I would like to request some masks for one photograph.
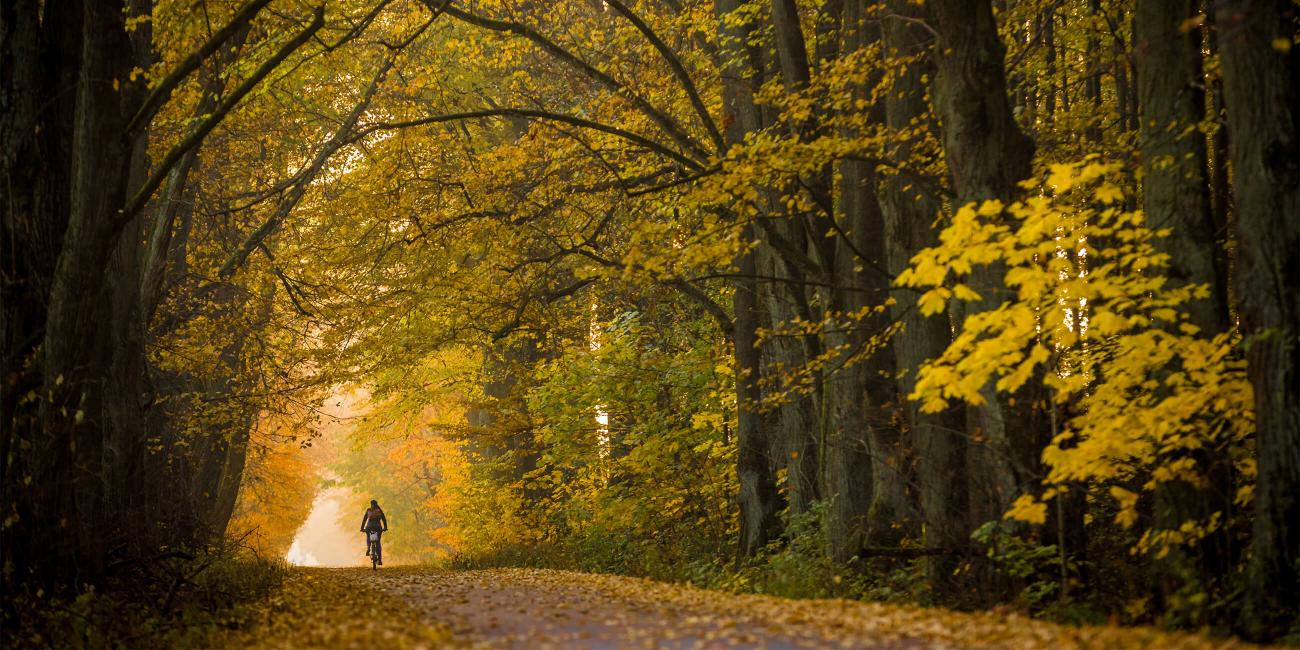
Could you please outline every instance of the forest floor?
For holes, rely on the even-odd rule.
[[[466,648],[767,648],[775,650],[803,648],[911,649],[916,648],[1245,648],[1246,644],[1137,628],[1060,626],[1005,613],[957,613],[944,610],[839,600],[796,600],[704,590],[640,579],[549,570],[513,569],[453,571],[419,567],[397,567],[381,569],[295,569],[282,588],[260,605],[243,627],[212,642],[227,647],[274,648],[301,647]]]

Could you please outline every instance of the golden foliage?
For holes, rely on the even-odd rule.
[[[227,527],[227,536],[241,541],[243,545],[263,558],[282,558],[292,544],[296,532],[309,515],[317,485],[317,474],[298,443],[292,440],[272,439],[249,450],[234,513]]]
[[[956,338],[942,356],[922,367],[913,397],[928,411],[941,410],[953,399],[981,405],[986,384],[1011,394],[1038,372],[1053,394],[1052,410],[1068,404],[1072,410],[1042,457],[1051,470],[1044,483],[1049,497],[1070,482],[1134,482],[1148,494],[1167,482],[1204,483],[1188,453],[1201,450],[1229,455],[1244,477],[1251,478],[1252,392],[1234,332],[1205,338],[1187,320],[1183,307],[1207,294],[1205,286],[1171,286],[1163,272],[1168,260],[1153,243],[1166,234],[1147,227],[1140,212],[1121,209],[1123,193],[1113,181],[1120,167],[1091,156],[1080,162],[1051,165],[1044,183],[1026,182],[1030,197],[1007,207],[996,201],[962,207],[941,235],[942,245],[920,252],[897,282],[926,290],[918,302],[924,312],[938,313],[957,300],[975,304],[979,295],[963,288],[976,267],[996,268],[1010,293],[1000,302],[976,304],[966,315]],[[1136,548],[1164,555],[1170,545],[1193,543],[1220,526],[1227,513],[1217,513],[1205,521],[1184,521],[1174,530],[1146,530]],[[1116,522],[1127,528],[1137,522],[1138,495],[1121,486],[1109,490],[1117,505]],[[1023,494],[1007,516],[1032,523],[1044,523],[1045,511],[1034,498]],[[1002,289],[994,286],[975,288],[992,295]]]

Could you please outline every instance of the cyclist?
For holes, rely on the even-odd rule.
[[[382,533],[387,531],[388,527],[385,514],[378,504],[376,500],[371,500],[370,505],[363,516],[361,527],[361,531],[367,534],[366,553],[367,558],[371,555],[371,545],[369,541],[369,533],[372,532]],[[382,559],[377,563],[382,565]]]

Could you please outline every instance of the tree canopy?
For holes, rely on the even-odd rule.
[[[244,539],[261,553],[284,554],[322,476],[380,498],[401,523],[390,548],[413,561],[582,568],[778,594],[906,599],[969,609],[1010,603],[1039,615],[1219,629],[1266,641],[1300,633],[1300,10],[1292,0],[554,0],[13,0],[0,13],[0,165],[3,391],[1,588],[81,590],[116,579],[145,560]]]

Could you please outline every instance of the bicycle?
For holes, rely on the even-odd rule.
[[[377,570],[378,566],[382,564],[382,549],[380,539],[381,535],[381,531],[366,531],[368,546],[368,553],[372,560],[372,570]]]

